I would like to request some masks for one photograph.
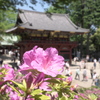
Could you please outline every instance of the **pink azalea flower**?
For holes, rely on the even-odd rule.
[[[36,84],[44,81],[45,75],[44,73],[40,73],[37,77],[35,81],[34,80],[34,84]]]
[[[62,73],[64,64],[64,58],[62,56],[58,55],[58,52],[56,48],[51,48],[53,47],[49,48],[46,48],[48,49],[44,50],[41,48],[37,48],[37,47],[36,45],[33,49],[24,53],[23,58],[24,62],[23,65],[20,66],[20,69],[23,70],[35,69],[39,71],[45,73],[43,74],[49,75],[53,77],[55,77],[57,75]]]
[[[31,84],[32,84],[34,80],[32,76],[32,75],[31,71],[30,73],[26,74],[26,76],[24,77],[26,81],[27,85],[28,90],[31,86]]]
[[[6,93],[9,93],[9,100],[36,100],[34,98],[30,98],[33,96],[29,95],[28,95],[26,99],[25,99],[24,95],[23,97],[19,96],[17,92],[14,91],[10,88],[8,88],[8,92]],[[23,94],[24,94],[23,91],[20,90],[20,93]]]
[[[70,85],[72,81],[72,76],[68,77],[64,80]]]
[[[70,82],[72,82],[72,76],[71,76],[66,79]]]
[[[44,82],[45,79],[46,81],[45,76],[45,74],[43,73],[41,73],[37,76],[33,76],[31,72],[30,72],[23,78],[25,78],[27,85],[28,90],[31,86],[32,89],[31,84],[33,87],[33,88],[37,88],[42,89],[48,91],[52,90],[48,87],[48,82]],[[32,84],[33,84],[34,85],[32,85]]]
[[[10,67],[6,64],[3,66],[6,70],[7,68],[7,73],[4,78],[4,81],[10,80],[14,79],[15,75],[14,73],[14,69]]]
[[[21,100],[21,96],[20,98],[17,93],[12,91],[10,91],[10,95],[8,96],[10,96],[10,100]]]
[[[4,82],[5,81],[0,81],[0,85],[2,85]]]
[[[39,89],[47,91],[51,91],[51,88],[47,85],[50,83],[46,82],[42,82],[42,83],[39,88]]]
[[[7,71],[4,77],[3,76],[1,82],[0,80],[0,85],[1,85],[8,80],[10,80],[14,79],[15,76],[13,68],[9,67],[6,63],[3,67],[2,65],[2,68],[5,68]],[[2,74],[1,72],[0,74]]]
[[[77,95],[74,96],[76,100],[77,99],[80,97]]]
[[[28,96],[26,100],[36,100],[34,98],[30,98],[33,96],[29,95]]]

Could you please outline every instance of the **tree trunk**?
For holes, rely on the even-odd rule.
[[[90,37],[90,33],[88,33],[87,36],[87,43],[86,50],[86,54],[89,55],[89,43],[90,45],[89,41]]]
[[[84,0],[81,0],[81,3],[82,13],[81,26],[83,29],[84,27],[84,17],[83,19],[84,15]],[[82,50],[83,52],[83,35],[81,35],[81,41],[80,50],[80,54],[81,52],[80,56],[82,59],[83,54]]]
[[[80,40],[81,38],[80,50],[80,58],[82,58],[83,54],[83,35],[82,33]]]

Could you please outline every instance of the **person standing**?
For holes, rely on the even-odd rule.
[[[79,62],[80,60],[80,55],[81,55],[80,51],[77,51],[77,56]]]
[[[93,77],[92,85],[95,85],[97,81],[97,74],[98,73],[94,72]]]
[[[80,66],[80,70],[84,68],[85,66],[86,68],[86,64],[84,60],[81,60],[80,63],[79,68]]]
[[[65,65],[66,69],[68,67],[70,67],[68,60],[67,62],[66,60]]]
[[[77,57],[73,57],[75,58],[73,59],[75,63],[75,65],[78,59]]]
[[[98,60],[99,65],[100,67],[100,57]]]
[[[18,59],[16,68],[19,69],[19,67],[21,64],[19,59]]]
[[[66,67],[66,76],[68,76],[68,77],[72,75],[72,71],[68,68],[70,67]]]
[[[14,53],[15,53],[16,60],[18,57],[18,50],[16,49]]]
[[[90,69],[91,79],[93,79],[93,74],[94,70],[93,67]]]
[[[1,67],[3,63],[3,59],[1,58],[0,58],[0,65]]]
[[[94,69],[96,69],[96,65],[97,61],[94,57],[94,62],[93,60],[94,64]]]
[[[86,67],[84,67],[83,74],[83,80],[81,81],[88,81],[87,78],[87,71]]]
[[[80,69],[78,67],[76,70],[75,79],[81,80],[80,79]]]
[[[89,62],[89,55],[87,55],[86,58],[86,62]]]

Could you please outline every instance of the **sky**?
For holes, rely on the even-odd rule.
[[[41,0],[37,0],[39,2],[35,5],[32,5],[32,4],[28,2],[28,7],[27,5],[23,6],[17,6],[17,10],[18,9],[30,10],[34,10],[29,7],[30,6],[31,6],[36,10],[34,11],[45,12],[45,9],[49,7],[50,6],[46,3],[43,3],[43,5],[41,5]],[[28,1],[29,1],[30,0],[28,0]]]

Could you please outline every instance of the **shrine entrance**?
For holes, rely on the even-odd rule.
[[[79,45],[77,44],[79,43],[70,41],[70,36],[84,34],[89,32],[89,30],[88,29],[84,29],[77,26],[72,22],[67,14],[51,14],[39,12],[24,10],[19,10],[19,11],[15,27],[6,31],[7,33],[11,33],[16,34],[21,36],[21,41],[17,42],[19,43],[14,44],[19,47],[20,54],[20,58],[21,62],[22,60],[23,53],[27,51],[32,49],[33,47],[37,45],[38,47],[42,47],[44,49],[51,47],[53,47],[57,49],[60,55],[62,55],[67,59],[68,59],[71,64],[72,56],[72,50]]]

